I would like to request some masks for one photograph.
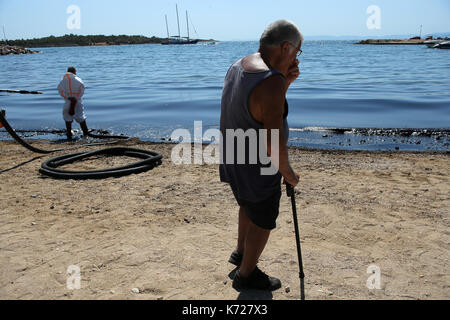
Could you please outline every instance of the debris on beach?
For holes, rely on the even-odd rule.
[[[137,288],[133,288],[130,290],[134,293],[139,294],[140,292],[141,291]]]

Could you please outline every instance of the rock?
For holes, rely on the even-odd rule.
[[[227,280],[224,280],[223,283],[225,286],[227,284]]]
[[[140,292],[138,288],[133,288],[130,290],[134,293],[139,294],[139,292]]]
[[[287,293],[291,292],[290,291],[290,287],[288,286],[286,286],[285,291]]]
[[[326,290],[319,289],[316,291],[329,295],[329,296],[333,295],[333,292]]]
[[[15,46],[4,45],[0,45],[0,55],[19,54],[28,54],[37,53],[40,51],[33,51],[26,48]]]
[[[33,198],[37,198],[38,196],[38,194],[32,194],[31,197]]]
[[[159,296],[158,295],[157,300],[162,300],[165,298],[163,296]]]
[[[36,225],[36,223],[35,222],[31,222],[31,225]]]

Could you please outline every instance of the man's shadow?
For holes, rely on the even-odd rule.
[[[237,298],[237,300],[272,300],[273,298],[272,292],[268,291],[256,290],[241,290]],[[231,271],[228,276],[231,280],[233,280],[236,272],[239,268],[237,267]]]

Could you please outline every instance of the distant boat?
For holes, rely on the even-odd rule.
[[[428,40],[423,42],[425,43],[423,44],[427,45],[427,47],[431,48],[435,46],[435,45],[440,43],[441,42],[443,41],[441,40]]]
[[[445,41],[443,42],[442,42],[433,46],[433,48],[446,49],[450,49],[450,41]]]
[[[196,39],[190,39],[189,36],[189,29],[188,14],[186,10],[187,35],[187,37],[181,37],[180,32],[179,19],[177,5],[176,6],[177,19],[178,27],[178,36],[170,36],[169,33],[167,19],[167,15],[165,16],[167,33],[167,41],[162,42],[161,44],[164,45],[171,45],[190,44],[195,44],[200,40]]]

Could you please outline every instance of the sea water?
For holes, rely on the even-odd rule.
[[[0,89],[42,91],[43,95],[31,95],[0,93],[0,108],[5,109],[9,123],[17,130],[63,130],[62,107],[63,101],[56,89],[68,66],[74,66],[87,87],[83,99],[89,128],[104,129],[114,134],[120,133],[152,141],[167,141],[174,129],[183,128],[193,131],[194,121],[202,121],[203,129],[218,128],[220,115],[220,103],[224,77],[230,65],[238,59],[257,51],[259,42],[219,42],[214,44],[202,43],[191,45],[164,46],[157,44],[78,47],[35,48],[42,53],[27,55],[0,56]],[[308,147],[350,149],[448,150],[450,122],[450,50],[429,49],[421,45],[399,46],[356,45],[356,41],[306,41],[302,47],[303,53],[300,57],[300,76],[291,86],[287,94],[289,105],[290,145]],[[424,130],[412,130],[408,136],[385,133],[368,135],[365,128],[445,129],[439,135],[422,134]],[[34,138],[53,139],[53,135],[34,134]],[[0,139],[10,139],[4,129],[0,129]],[[329,128],[349,129],[331,132]]]

